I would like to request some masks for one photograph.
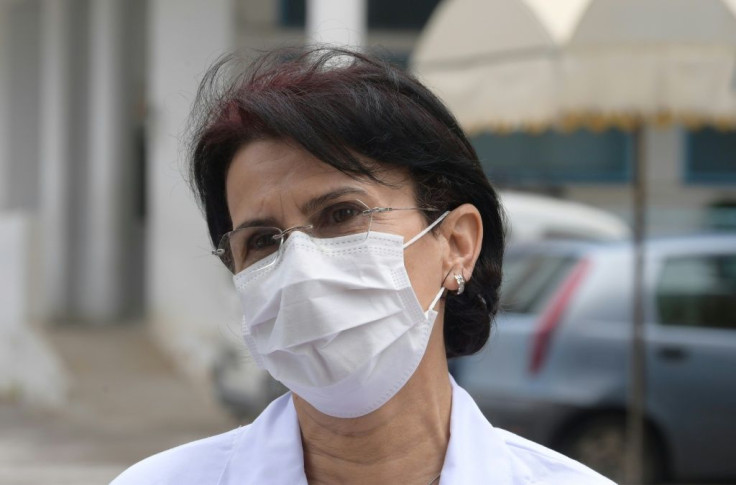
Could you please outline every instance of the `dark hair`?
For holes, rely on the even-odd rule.
[[[383,165],[407,168],[415,185],[417,204],[451,210],[465,203],[473,204],[480,212],[483,224],[483,242],[478,262],[462,296],[451,294],[447,297],[444,332],[447,357],[469,355],[479,350],[488,339],[492,318],[497,310],[504,243],[502,213],[495,193],[484,175],[476,153],[455,119],[438,99],[412,76],[385,62],[367,55],[340,49],[316,49],[308,51],[280,50],[264,55],[245,68],[236,56],[225,57],[208,71],[200,86],[191,120],[190,170],[194,188],[206,217],[212,242],[216,245],[223,234],[233,228],[226,201],[225,181],[228,168],[237,150],[251,140],[270,137],[293,140],[320,160],[349,175],[381,182],[376,166],[359,158],[366,157]]]

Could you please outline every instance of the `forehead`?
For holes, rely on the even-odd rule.
[[[226,177],[226,193],[227,203],[234,227],[251,218],[288,218],[311,200],[332,191],[347,189],[354,189],[363,193],[354,197],[362,200],[369,205],[410,204],[414,199],[414,192],[407,171],[379,164],[377,175],[383,183],[350,176],[319,160],[297,144],[286,140],[266,139],[250,142],[239,149],[233,158]]]

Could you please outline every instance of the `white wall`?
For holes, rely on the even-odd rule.
[[[38,170],[39,104],[38,100],[40,15],[39,3],[33,0],[24,2],[0,0],[0,398],[13,399],[32,404],[52,407],[64,403],[68,388],[66,374],[60,362],[35,325],[42,298],[38,289],[38,275],[42,265],[39,260],[39,229],[35,216],[39,192]]]
[[[237,326],[239,310],[229,274],[212,255],[205,223],[184,180],[186,169],[183,157],[184,132],[191,104],[199,82],[208,65],[232,47],[234,17],[230,0],[151,0],[149,7],[148,91],[149,107],[148,136],[148,179],[147,300],[149,320],[161,345],[172,353],[191,375],[205,376],[222,334]]]
[[[68,383],[65,371],[52,349],[32,324],[32,308],[37,302],[38,292],[33,290],[32,276],[36,269],[31,266],[37,262],[34,256],[38,244],[32,217],[18,213],[0,212],[0,398],[14,399],[42,406],[53,407],[63,403],[67,397]]]

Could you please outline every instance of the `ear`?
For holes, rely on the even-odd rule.
[[[474,267],[479,256],[482,244],[483,232],[483,226],[481,216],[477,208],[471,204],[463,204],[452,211],[441,225],[441,232],[447,242],[443,263],[443,270],[445,274],[444,287],[451,291],[458,291],[458,280],[454,275],[461,275],[466,283],[471,280]]]

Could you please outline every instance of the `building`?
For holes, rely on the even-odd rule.
[[[29,399],[57,403],[65,387],[61,385],[45,394],[23,388],[27,382],[60,382],[61,369],[42,339],[44,324],[85,322],[92,325],[122,324],[143,321],[186,373],[206,379],[222,339],[239,340],[239,310],[229,274],[212,255],[205,224],[187,184],[183,145],[190,105],[202,74],[219,56],[238,47],[254,50],[305,43],[307,12],[305,0],[0,0],[0,247],[9,249],[0,260],[0,288],[8,288],[0,309],[0,352],[8,362],[46,362],[39,365],[1,366],[0,393],[30,392]],[[368,22],[367,43],[383,55],[405,64],[422,26],[438,0],[394,2],[384,1],[368,2],[364,17]],[[328,17],[317,25],[330,40],[337,29]],[[29,344],[21,348],[13,344],[18,333]],[[337,2],[357,9],[363,2]]]

